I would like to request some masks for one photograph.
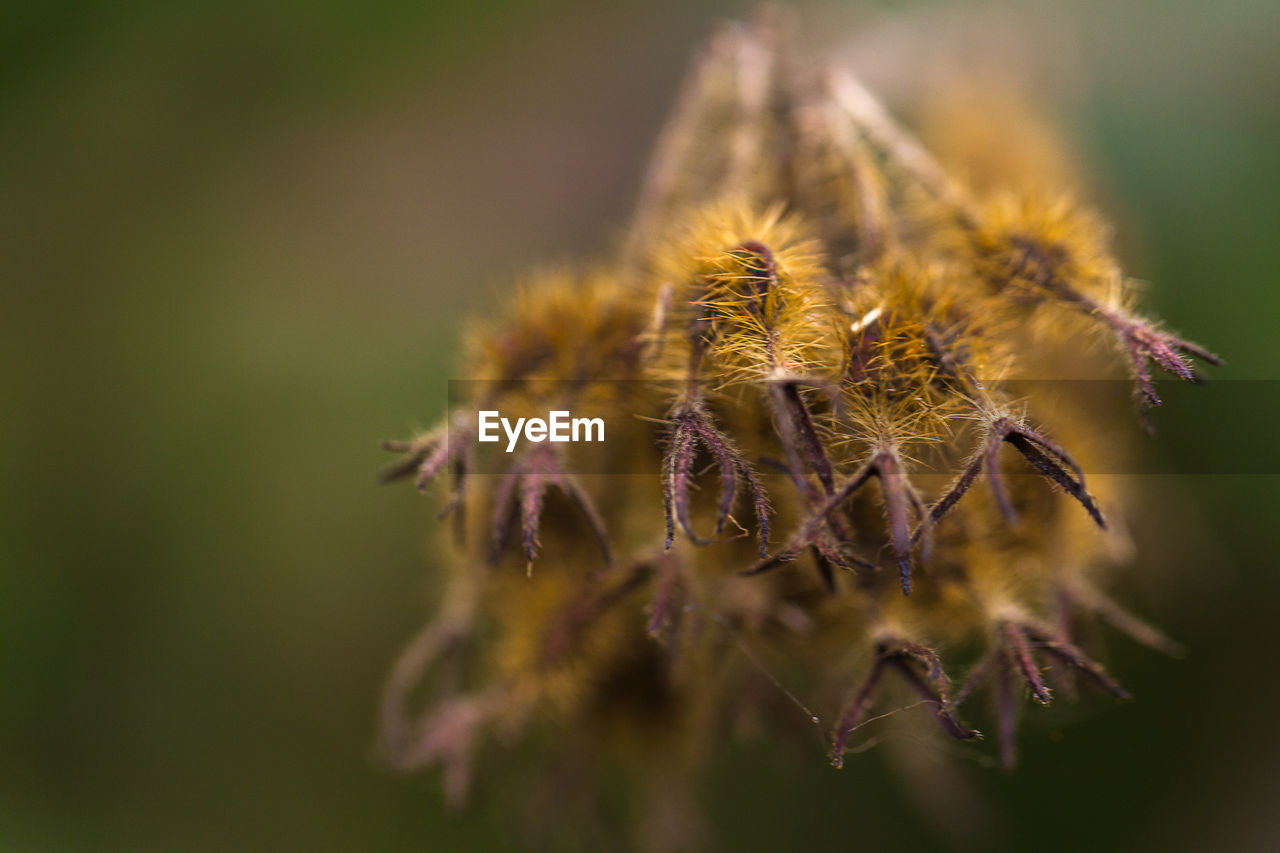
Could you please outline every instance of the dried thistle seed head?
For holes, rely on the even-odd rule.
[[[891,208],[890,186],[877,161],[877,156],[848,117],[826,93],[826,86],[821,86],[808,96],[802,96],[796,110],[797,137],[795,202],[799,210],[818,227],[833,271],[840,275],[853,275],[862,264],[869,263],[897,246],[897,228]]]
[[[528,381],[536,378],[561,383],[571,380],[598,377],[605,367],[620,381],[629,378],[639,369],[639,345],[637,337],[648,319],[637,302],[629,298],[617,276],[603,271],[579,272],[561,268],[531,276],[519,286],[502,318],[472,325],[462,363],[466,378],[491,391],[527,390]]]
[[[645,653],[646,644],[642,642],[643,624],[631,617],[641,605],[638,580],[622,571],[617,578],[585,583],[574,567],[545,565],[529,579],[518,573],[505,573],[493,584],[489,610],[494,621],[502,625],[501,638],[492,655],[492,679],[509,685],[511,701],[523,703],[529,711],[573,712],[596,693],[615,670],[626,668],[628,659]]]
[[[951,434],[954,418],[972,417],[988,383],[996,385],[1016,355],[1009,339],[1008,318],[996,301],[982,297],[969,269],[958,265],[933,264],[919,265],[905,257],[892,257],[869,269],[862,280],[847,288],[842,303],[851,319],[847,326],[843,376],[847,406],[872,421],[881,402],[901,408],[899,417],[924,423],[888,423],[897,441],[935,440]],[[869,433],[879,434],[873,423],[865,424]]]
[[[1148,362],[1185,381],[1197,381],[1191,358],[1215,365],[1222,363],[1218,357],[1202,347],[1162,331],[1132,311],[1133,289],[1108,251],[1109,230],[1093,215],[1079,210],[1064,196],[1048,204],[1025,199],[1017,201],[1002,196],[985,210],[972,234],[978,263],[993,285],[1033,308],[1055,306],[1084,313],[1098,327],[1111,334],[1127,357],[1143,408],[1160,405],[1148,367]]]
[[[667,354],[665,374],[672,378],[689,378],[690,352],[704,346],[707,363],[698,367],[718,387],[732,383],[805,376],[828,368],[820,361],[830,353],[834,340],[825,282],[826,272],[819,266],[820,246],[804,232],[803,224],[794,216],[784,217],[779,204],[758,213],[741,201],[728,199],[692,215],[688,225],[659,250],[654,262],[655,280],[671,286],[671,307],[661,348]]]
[[[730,196],[754,205],[769,205],[781,200],[790,177],[790,162],[776,154],[788,146],[794,134],[790,114],[793,93],[777,23],[760,18],[748,25],[728,24],[713,35],[697,58],[652,159],[622,256],[623,263],[643,264],[654,242],[669,240],[691,212]]]
[[[1010,296],[1030,302],[1071,299],[1066,291],[1109,304],[1122,296],[1117,290],[1122,281],[1117,264],[1109,252],[1110,230],[1095,214],[1082,209],[1067,195],[1040,198],[1005,192],[997,195],[983,205],[981,226],[972,233],[977,263],[994,286],[1011,291]]]
[[[615,261],[587,274],[563,269],[534,279],[513,298],[506,316],[474,332],[462,366],[476,389],[440,429],[390,448],[404,455],[387,476],[416,473],[424,485],[448,469],[456,476],[448,507],[466,507],[468,521],[450,576],[450,605],[409,651],[387,690],[387,746],[399,767],[443,763],[457,795],[488,732],[514,735],[541,719],[599,754],[611,751],[665,779],[688,772],[740,725],[764,725],[779,738],[815,724],[825,732],[832,763],[842,763],[883,709],[918,703],[946,736],[976,741],[969,719],[997,732],[995,751],[1011,763],[1020,708],[1072,696],[1064,671],[1117,697],[1124,689],[1077,645],[1073,630],[1091,613],[1154,648],[1174,649],[1172,642],[1104,597],[1109,568],[1127,549],[1120,520],[1137,509],[1114,483],[1087,478],[1095,459],[1122,454],[1124,413],[1091,401],[1072,384],[1013,384],[1021,375],[1104,377],[1127,361],[1148,404],[1155,402],[1149,364],[1190,379],[1189,356],[1213,362],[1211,354],[1142,320],[1098,217],[1024,182],[1026,159],[985,161],[979,197],[943,168],[855,79],[793,67],[770,26],[725,29],[701,59],[655,157],[632,231]],[[570,409],[592,405],[608,420],[609,447],[535,444],[501,457],[494,476],[468,476],[478,409]],[[1119,360],[1081,354],[1081,337],[1093,329],[1118,342]],[[435,690],[420,712],[406,698],[419,678]],[[991,701],[989,714],[965,704],[980,694]]]

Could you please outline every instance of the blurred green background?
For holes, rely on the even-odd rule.
[[[692,49],[714,21],[748,8],[740,3],[447,2],[115,3],[37,0],[6,5],[0,27],[0,388],[0,850],[500,850],[520,841],[520,826],[484,784],[472,810],[448,813],[436,777],[397,778],[372,759],[375,702],[388,664],[425,614],[436,589],[428,541],[433,504],[402,488],[375,488],[380,438],[403,435],[441,414],[462,316],[493,308],[512,274],[531,262],[606,249],[624,223],[644,161]],[[813,754],[782,754],[757,741],[726,753],[705,782],[715,835],[737,849],[923,848],[998,844],[1013,849],[1276,849],[1280,844],[1280,682],[1280,529],[1275,475],[1152,477],[1160,511],[1137,534],[1144,556],[1120,582],[1126,598],[1193,649],[1186,661],[1169,661],[1115,639],[1109,657],[1138,701],[1060,717],[1028,734],[1017,774],[971,769],[984,806],[981,835],[951,837],[915,805],[933,792],[896,781],[874,750],[838,774]],[[1220,379],[1280,380],[1274,360],[1280,309],[1280,4],[1260,1],[1089,3],[1016,5],[1018,18],[1048,41],[1068,37],[1086,80],[1074,129],[1098,167],[1135,273],[1153,281],[1153,311],[1229,358]],[[1261,381],[1233,405],[1206,405],[1185,394],[1159,416],[1157,451],[1177,460],[1226,443],[1274,457],[1278,395]],[[863,37],[971,14],[979,4],[875,3],[813,10],[813,21],[865,23]]]

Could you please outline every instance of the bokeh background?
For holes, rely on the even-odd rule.
[[[530,263],[607,250],[625,221],[646,154],[694,46],[714,22],[748,8],[736,2],[370,2],[186,3],[26,0],[0,12],[0,851],[345,850],[502,850],[523,839],[500,784],[482,785],[471,810],[448,812],[436,777],[399,778],[373,759],[375,701],[390,661],[424,616],[436,590],[428,540],[433,504],[406,489],[374,487],[381,438],[404,435],[441,414],[463,317],[495,306],[513,274]],[[1209,474],[1149,477],[1156,517],[1137,532],[1144,557],[1119,580],[1126,598],[1192,648],[1177,662],[1114,639],[1108,658],[1139,699],[1114,709],[1103,704],[1032,727],[1016,775],[973,766],[977,834],[949,832],[931,787],[899,781],[874,750],[835,773],[817,749],[802,756],[753,741],[718,758],[704,785],[714,834],[726,849],[903,849],[1001,845],[1014,850],[1274,850],[1280,843],[1280,678],[1280,497],[1277,476],[1280,278],[1280,4],[1266,0],[1086,2],[1069,4],[879,3],[799,9],[800,28],[824,32],[823,48],[884,69],[900,45],[924,50],[954,22],[1012,20],[1070,71],[1070,128],[1093,162],[1134,272],[1157,283],[1148,300],[1155,312],[1227,356],[1217,396],[1180,395],[1160,416],[1155,452],[1175,461],[1231,450],[1236,464]]]

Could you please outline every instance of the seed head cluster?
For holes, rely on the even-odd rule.
[[[476,766],[492,768],[501,747],[535,726],[588,747],[556,752],[616,756],[667,790],[735,732],[822,729],[830,763],[842,765],[860,727],[878,713],[913,704],[920,726],[966,742],[989,732],[1001,761],[1012,765],[1021,706],[1076,695],[1076,683],[1124,699],[1125,690],[1083,647],[1075,630],[1093,615],[1149,645],[1169,650],[1173,643],[1104,595],[1130,502],[1113,477],[1086,483],[1086,472],[1123,447],[1134,418],[1121,407],[1094,406],[1066,379],[1131,377],[1141,420],[1159,403],[1154,373],[1195,380],[1191,359],[1217,364],[1215,356],[1136,313],[1135,288],[1112,256],[1107,226],[1063,190],[1025,185],[1013,152],[1007,177],[991,155],[967,176],[964,163],[943,165],[853,77],[833,69],[801,69],[770,24],[720,30],[698,59],[659,144],[626,239],[608,263],[535,275],[511,299],[506,314],[473,332],[461,364],[475,391],[434,432],[387,447],[404,455],[385,475],[443,491],[455,534],[441,539],[439,564],[449,580],[439,612],[405,652],[388,682],[383,717],[386,753],[398,767],[442,766],[450,799],[461,801]],[[476,412],[494,409],[589,410],[609,416],[606,444],[524,444],[492,471],[477,471]]]

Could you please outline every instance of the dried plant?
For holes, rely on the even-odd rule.
[[[723,28],[700,57],[656,152],[633,224],[614,262],[588,272],[558,271],[530,281],[503,319],[475,332],[462,364],[479,391],[438,430],[388,449],[404,452],[387,477],[416,476],[419,489],[450,472],[454,482],[446,511],[467,512],[460,540],[446,557],[451,587],[441,614],[411,646],[389,682],[384,708],[387,756],[400,768],[444,765],[450,799],[461,800],[477,752],[539,721],[641,769],[666,811],[688,773],[745,719],[787,728],[775,706],[792,700],[827,729],[830,760],[840,767],[853,736],[877,706],[926,703],[943,734],[966,741],[981,737],[966,721],[976,691],[990,696],[999,757],[1012,765],[1019,705],[1054,700],[1046,675],[1078,674],[1110,696],[1127,694],[1070,632],[1080,615],[1095,614],[1149,646],[1170,650],[1172,641],[1124,611],[1101,592],[1127,502],[1113,482],[1095,493],[1084,474],[1101,450],[1124,444],[1125,414],[1083,402],[1072,384],[1011,382],[1029,376],[1107,377],[1116,363],[1131,372],[1141,413],[1159,404],[1151,367],[1194,381],[1191,358],[1216,364],[1215,356],[1143,319],[1098,217],[1068,199],[988,176],[981,186],[956,180],[852,76],[830,69],[799,71],[769,24]],[[476,412],[486,408],[567,409],[586,406],[608,413],[608,447],[542,445],[501,460],[498,474],[474,474]],[[790,690],[781,690],[773,669],[789,673]]]

